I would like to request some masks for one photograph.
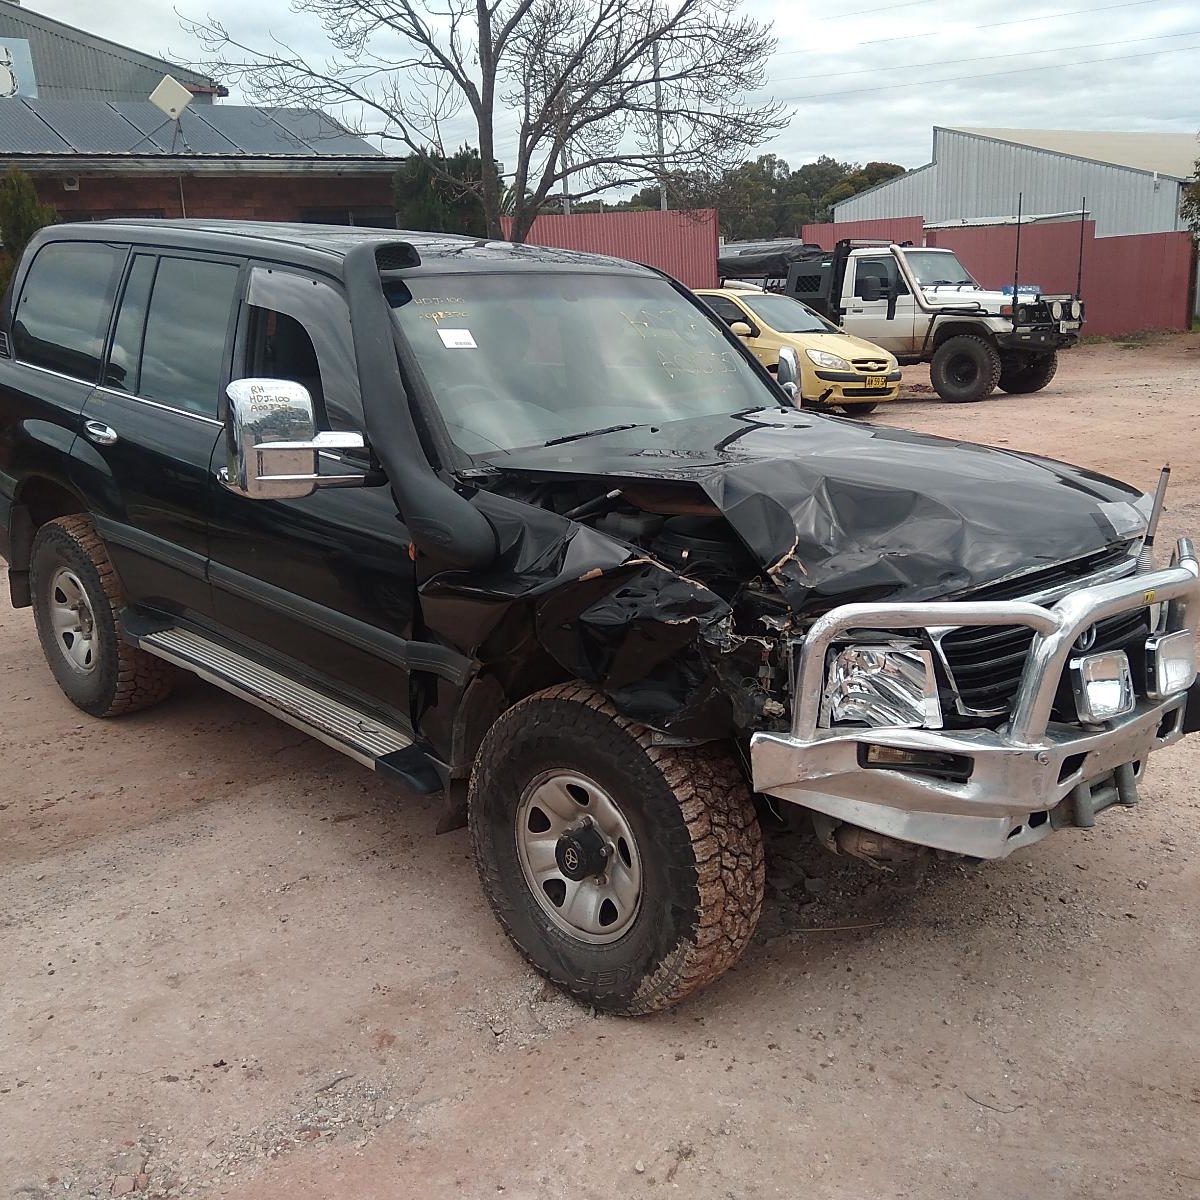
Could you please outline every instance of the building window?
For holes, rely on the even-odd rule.
[[[354,226],[374,228],[397,228],[396,211],[387,207],[352,207],[350,208],[308,208],[301,211],[301,222],[308,223]]]

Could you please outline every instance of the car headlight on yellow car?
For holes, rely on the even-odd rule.
[[[842,370],[852,370],[851,364],[844,358],[819,349],[806,349],[805,354],[815,365],[829,369]]]
[[[828,727],[847,722],[862,723],[873,727],[942,728],[943,719],[932,655],[929,650],[894,642],[883,645],[853,645],[844,647],[834,653],[829,664],[821,706],[821,725]]]

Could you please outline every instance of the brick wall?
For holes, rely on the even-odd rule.
[[[370,174],[318,179],[304,175],[264,176],[192,176],[183,178],[183,193],[188,217],[295,221],[311,210],[393,209],[391,176]],[[37,178],[36,183],[41,200],[55,208],[64,219],[87,219],[100,216],[144,214],[167,217],[181,217],[180,184],[178,177],[148,177],[79,176],[79,191],[64,191],[62,178]]]

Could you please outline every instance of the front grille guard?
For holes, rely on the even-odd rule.
[[[1013,746],[1038,746],[1046,733],[1059,683],[1077,637],[1096,621],[1131,609],[1169,602],[1163,631],[1196,630],[1200,615],[1200,568],[1191,541],[1180,538],[1169,568],[1079,589],[1062,597],[1051,608],[1025,601],[1004,601],[850,604],[831,610],[813,623],[800,649],[796,671],[792,736],[810,744],[826,732],[818,730],[828,651],[835,640],[853,630],[905,629],[973,625],[1022,625],[1034,629],[1034,637],[1011,708],[1004,738]]]

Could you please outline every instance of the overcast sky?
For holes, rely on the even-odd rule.
[[[778,43],[767,93],[795,110],[790,127],[766,147],[796,166],[823,153],[853,161],[886,160],[912,168],[929,160],[933,124],[950,125],[1196,132],[1200,125],[1200,2],[1193,0],[963,0],[744,0],[745,11],[773,24]],[[149,0],[115,6],[88,0],[29,0],[28,6],[126,45],[179,60],[200,56],[200,50],[182,34],[171,0]],[[311,17],[292,14],[285,0],[175,0],[180,11],[198,18],[210,13],[251,44],[273,31],[306,56],[321,57],[326,48],[320,27]]]

